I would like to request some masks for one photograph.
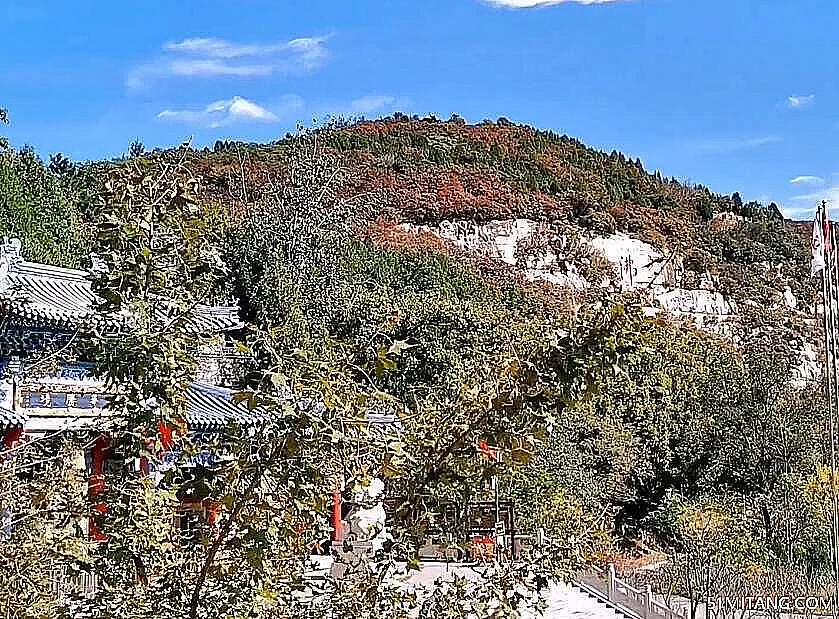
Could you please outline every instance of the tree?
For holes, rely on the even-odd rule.
[[[796,509],[796,488],[816,472],[821,461],[827,423],[826,403],[815,385],[795,390],[789,383],[797,359],[778,352],[779,346],[761,337],[756,342],[746,341],[745,370],[738,406],[724,410],[723,427],[739,429],[723,434],[715,465],[717,482],[750,498],[762,522],[764,543],[786,564],[798,564],[807,553],[798,542],[803,534],[801,512]],[[824,566],[812,563],[809,569],[820,569]]]
[[[547,450],[540,458],[537,465],[553,473],[565,488],[579,488],[579,495],[589,501],[598,499],[602,503],[591,507],[613,513],[619,533],[629,534],[641,527],[645,517],[662,504],[669,492],[680,491],[692,497],[704,489],[713,468],[711,464],[724,429],[719,419],[721,414],[737,404],[738,382],[742,369],[737,353],[730,345],[662,321],[642,324],[636,334],[622,334],[619,344],[634,347],[623,363],[624,371],[604,381],[593,396],[563,413]]]
[[[88,513],[88,507],[82,490],[85,486],[81,470],[67,464],[77,460],[82,443],[79,439],[66,434],[54,438],[51,445],[40,443],[25,444],[12,449],[6,448],[1,452],[5,465],[0,471],[0,599],[4,599],[4,612],[13,619],[36,619],[42,617],[67,617],[66,604],[79,560],[86,556],[88,549],[87,539],[81,534],[82,524]]]
[[[133,158],[141,156],[145,153],[145,148],[143,144],[138,140],[134,140],[131,144],[129,150],[129,157]]]
[[[108,586],[90,603],[93,616],[152,616],[160,604],[192,617],[227,616],[245,612],[303,614],[299,598],[308,546],[326,534],[325,503],[339,477],[350,487],[364,485],[372,476],[386,479],[403,514],[410,498],[427,497],[430,511],[439,501],[478,491],[493,465],[475,464],[476,444],[483,437],[504,448],[511,466],[527,461],[554,414],[590,390],[600,369],[618,362],[621,353],[611,334],[634,322],[634,314],[620,309],[586,312],[586,321],[568,332],[546,325],[521,325],[490,354],[472,351],[474,372],[465,385],[442,382],[437,390],[396,377],[418,344],[397,338],[397,324],[385,330],[366,317],[359,332],[374,335],[362,348],[328,316],[297,317],[291,322],[256,294],[251,311],[268,323],[251,344],[262,362],[263,374],[241,398],[262,420],[250,429],[233,425],[210,445],[183,434],[177,441],[181,458],[156,488],[151,479],[118,474],[108,478],[107,512],[100,520],[109,540],[90,564]],[[197,185],[180,154],[172,161],[130,161],[115,169],[103,192],[98,231],[98,253],[104,264],[95,283],[104,315],[129,322],[120,332],[96,331],[103,371],[115,393],[109,405],[119,421],[112,433],[112,450],[127,462],[141,456],[160,464],[158,426],[183,427],[183,395],[194,369],[190,309],[212,289],[218,274],[200,201],[195,200]],[[326,201],[335,172],[328,172],[313,140],[299,146],[303,174],[285,179],[282,191],[266,197],[278,213],[294,204],[299,221],[281,218],[260,231],[276,249],[262,255],[265,272],[249,281],[265,295],[276,289],[261,280],[284,282],[280,293],[305,292],[287,297],[295,303],[317,301],[326,291],[342,289],[346,272],[331,266],[332,251],[321,237],[305,236],[310,216],[330,221],[341,208]],[[509,592],[519,586],[534,592],[548,575],[567,574],[586,560],[571,548],[555,547],[533,557],[538,562],[488,568],[483,582],[463,583],[434,598],[436,607],[486,609],[501,599],[508,614],[528,602],[523,594]],[[393,557],[371,557],[367,579],[330,583],[331,594],[307,612],[329,614],[341,608],[390,608],[394,616],[417,601],[386,584],[395,557],[413,558],[418,543],[408,528],[395,527]],[[215,531],[205,530],[202,545],[173,545],[164,517],[186,493],[222,505]],[[383,410],[397,414],[404,430],[378,438],[366,431],[368,413]],[[211,462],[199,476],[185,474],[190,455],[208,453]]]
[[[9,123],[7,110],[4,108],[0,108],[0,124],[8,125]],[[0,136],[0,150],[6,149],[10,146],[7,138]]]
[[[738,510],[736,499],[728,497],[720,499],[704,499],[688,501],[676,494],[661,511],[655,515],[661,534],[675,545],[678,553],[663,575],[667,587],[688,598],[690,602],[691,619],[695,619],[700,604],[707,604],[717,599],[732,598],[738,593],[742,594],[749,575],[754,567],[763,563],[765,550],[752,533],[753,523]],[[745,586],[747,594],[756,595]]]
[[[87,237],[84,223],[78,204],[79,195],[77,189],[49,172],[35,152],[28,148],[17,151],[11,150],[0,154],[0,234],[21,238],[24,255],[27,259],[70,267],[80,267],[87,254]]]
[[[71,174],[75,171],[75,167],[72,161],[61,153],[56,153],[50,156],[50,162],[47,169],[52,173],[58,176],[66,176]]]

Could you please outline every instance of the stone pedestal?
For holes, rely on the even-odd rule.
[[[354,492],[352,508],[346,519],[347,525],[345,538],[340,545],[333,545],[333,563],[331,574],[333,578],[341,579],[364,576],[368,573],[368,564],[374,559],[377,552],[381,551],[385,542],[389,539],[385,523],[385,513],[382,501],[384,493],[384,483],[378,479],[373,479],[369,485],[360,487]]]

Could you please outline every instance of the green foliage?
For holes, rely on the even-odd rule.
[[[179,435],[177,463],[163,473],[159,484],[118,471],[108,476],[107,513],[98,518],[109,540],[89,562],[106,586],[85,608],[90,617],[153,617],[162,603],[190,617],[267,616],[302,613],[300,591],[308,546],[326,535],[325,502],[337,479],[354,488],[374,477],[387,478],[401,520],[416,497],[428,497],[427,510],[452,497],[480,494],[493,466],[475,459],[478,440],[486,439],[502,448],[513,468],[528,461],[557,413],[592,390],[599,372],[616,367],[625,351],[613,333],[631,329],[638,316],[622,307],[590,309],[566,331],[555,320],[525,321],[532,305],[488,287],[475,272],[444,259],[419,253],[379,252],[373,245],[346,240],[347,222],[341,205],[327,202],[340,173],[310,140],[288,154],[292,172],[273,193],[266,193],[248,229],[233,236],[239,289],[258,325],[251,346],[262,364],[262,376],[239,399],[264,420],[248,432],[234,424],[207,442]],[[183,427],[185,392],[196,367],[190,353],[197,340],[191,311],[211,294],[222,271],[197,194],[198,184],[184,158],[159,162],[139,157],[114,168],[102,188],[97,221],[97,266],[93,277],[105,320],[95,326],[94,341],[112,395],[109,407],[114,414],[111,448],[126,464],[141,456],[159,464],[157,426]],[[537,564],[492,567],[479,585],[464,584],[434,601],[446,617],[463,602],[510,616],[526,603],[521,587],[534,592],[549,574],[565,576],[585,563],[587,555],[571,547],[542,548]],[[216,532],[202,531],[199,544],[179,543],[164,515],[188,497],[223,506]],[[356,584],[337,584],[322,614],[342,608],[401,608],[408,600],[384,587],[359,600]],[[378,437],[367,430],[367,414],[381,411],[398,416],[401,432]],[[411,557],[418,542],[407,527],[394,528],[395,556]],[[369,573],[381,579],[390,567],[386,557],[370,557]],[[197,454],[211,455],[210,463],[198,471],[187,464]],[[431,375],[424,366],[430,358],[441,371]],[[323,405],[294,401],[304,394]]]
[[[230,235],[228,262],[234,266],[234,289],[241,301],[245,316],[255,323],[270,329],[281,329],[283,345],[289,349],[305,347],[324,338],[341,309],[344,296],[337,262],[342,246],[348,243],[351,229],[348,210],[335,201],[335,192],[344,175],[335,159],[327,154],[319,154],[315,143],[304,141],[288,155],[285,178],[274,179],[262,201]]]
[[[194,313],[196,304],[206,301],[224,268],[212,242],[212,233],[196,198],[198,182],[181,163],[157,166],[143,159],[135,159],[124,166],[115,168],[104,185],[98,217],[96,254],[100,264],[95,265],[93,289],[101,299],[98,309],[106,323],[95,326],[92,345],[96,347],[100,369],[114,395],[109,406],[136,425],[131,430],[141,432],[140,440],[153,436],[159,422],[171,422],[184,417],[185,393],[194,373],[195,362],[190,353],[198,344]],[[150,401],[162,406],[162,412],[156,412]]]
[[[138,140],[134,140],[131,144],[129,148],[129,157],[134,158],[142,156],[145,152],[145,148],[143,144]]]
[[[663,575],[671,591],[690,599],[691,618],[697,617],[698,604],[717,597],[732,596],[748,592],[748,584],[753,574],[760,571],[765,561],[765,549],[756,534],[756,524],[735,497],[704,498],[689,501],[675,494],[654,516],[660,534],[673,543],[677,553]]]
[[[606,381],[593,398],[563,416],[560,428],[539,464],[555,474],[569,487],[580,488],[581,496],[595,496],[615,509],[618,527],[636,524],[647,512],[660,504],[668,490],[696,491],[705,482],[706,464],[714,453],[724,429],[720,420],[725,411],[737,406],[737,380],[743,371],[737,353],[723,344],[710,342],[700,334],[683,333],[669,325],[649,323],[632,340],[638,346],[626,359],[623,372]]]
[[[180,436],[182,455],[156,488],[149,480],[115,474],[109,481],[108,514],[101,519],[111,541],[91,557],[86,548],[62,549],[104,578],[106,590],[88,609],[93,617],[154,617],[162,606],[192,617],[362,615],[374,608],[398,617],[410,613],[418,599],[380,584],[393,558],[410,558],[445,506],[488,497],[488,479],[498,473],[516,499],[525,532],[545,528],[553,543],[536,551],[532,562],[491,568],[480,586],[461,581],[429,603],[436,616],[517,612],[525,602],[511,591],[521,584],[533,592],[547,575],[565,577],[613,548],[610,534],[654,533],[676,556],[668,585],[695,597],[740,578],[754,563],[820,571],[826,562],[825,471],[820,466],[824,403],[812,392],[798,392],[787,385],[793,359],[783,342],[803,331],[772,310],[782,278],[806,272],[807,240],[770,208],[645,172],[640,161],[587,148],[577,140],[514,125],[505,119],[476,127],[396,116],[379,124],[340,124],[267,146],[217,142],[212,155],[183,150],[147,155],[136,141],[126,161],[79,167],[57,154],[47,170],[30,150],[0,154],[0,224],[22,238],[30,258],[74,266],[87,251],[82,217],[96,225],[95,249],[106,268],[97,270],[95,286],[106,318],[91,335],[114,396],[115,450],[124,461],[159,458],[158,424],[183,428],[186,389],[194,374],[197,335],[192,328],[194,305],[231,290],[254,327],[250,348],[260,365],[241,401],[265,413],[272,431],[254,437],[233,426],[206,444]],[[743,314],[750,330],[740,352],[728,344],[668,322],[643,320],[632,305],[605,303],[566,310],[548,307],[514,281],[492,284],[466,261],[424,249],[383,247],[356,234],[384,212],[410,220],[414,214],[386,210],[385,186],[428,172],[489,174],[475,192],[492,192],[497,178],[517,189],[512,195],[538,197],[511,215],[569,220],[604,232],[623,231],[686,254],[686,266],[698,277],[709,271],[728,293],[766,306]],[[393,555],[374,558],[367,578],[334,585],[337,593],[321,606],[304,604],[302,577],[308,546],[327,536],[326,500],[338,479],[353,489],[373,477],[384,478],[396,503]],[[198,545],[181,544],[167,515],[186,497],[224,505],[218,532],[202,529]],[[379,411],[398,416],[400,434],[381,437],[368,431],[368,415]],[[480,440],[502,449],[503,464],[476,458]],[[28,599],[45,590],[43,570],[31,563]],[[187,462],[196,454],[215,455],[215,464],[195,475]],[[36,551],[42,523],[34,521],[27,557]],[[373,168],[383,187],[356,183]],[[324,405],[305,408],[289,404],[302,395]],[[230,203],[237,218],[227,223],[217,205]],[[494,211],[455,212],[453,217],[494,217]],[[792,285],[799,298],[809,300],[812,290],[804,283]],[[219,248],[233,271],[226,285]],[[769,324],[774,339],[753,338]],[[203,180],[216,193],[199,197]]]
[[[72,578],[78,558],[84,559],[90,551],[89,543],[81,533],[83,519],[87,513],[87,505],[81,489],[85,486],[81,471],[67,465],[79,456],[81,444],[66,437],[57,443],[55,455],[47,459],[37,444],[20,448],[13,455],[3,454],[6,461],[15,463],[0,469],[0,503],[3,507],[3,515],[11,518],[2,525],[15,527],[13,540],[3,539],[0,545],[0,597],[3,601],[3,614],[11,619],[40,619],[44,617],[69,617],[59,585],[64,578]]]
[[[0,234],[19,237],[22,241],[24,255],[30,260],[70,267],[80,267],[84,263],[88,247],[85,223],[77,206],[75,191],[47,169],[31,148],[18,151],[8,150],[0,153]]]
[[[723,291],[741,300],[750,298],[764,300],[769,291],[758,265],[783,263],[784,273],[790,281],[802,280],[807,261],[808,239],[785,222],[776,204],[766,207],[755,201],[744,204],[739,194],[728,196],[715,194],[706,188],[663,178],[659,172],[648,173],[640,162],[615,151],[607,154],[588,147],[574,138],[514,125],[464,127],[457,123],[408,123],[385,120],[323,131],[321,141],[345,153],[350,162],[359,158],[359,153],[370,153],[382,162],[392,162],[397,177],[411,178],[425,169],[440,175],[450,171],[465,177],[472,173],[492,179],[495,173],[518,189],[521,206],[504,216],[556,219],[570,213],[578,225],[607,235],[622,230],[664,249],[703,255],[703,268],[720,277]],[[726,225],[713,221],[716,215],[733,214],[743,218],[742,224]],[[499,213],[479,213],[484,218],[498,218]],[[539,197],[530,203],[524,197],[536,192]],[[464,209],[461,218],[473,217],[473,213]],[[424,217],[435,220],[433,211]],[[412,212],[403,215],[411,220]]]
[[[551,497],[551,487],[565,489],[592,513],[601,513],[622,535],[633,536],[650,532],[675,551],[676,538],[660,526],[655,515],[677,495],[689,503],[719,492],[749,506],[749,528],[736,534],[747,536],[739,542],[759,545],[763,554],[753,560],[762,566],[789,566],[804,573],[817,573],[824,569],[828,537],[819,515],[797,509],[823,459],[826,406],[815,388],[802,391],[789,385],[795,359],[770,342],[757,337],[745,341],[743,354],[725,343],[667,323],[648,323],[631,339],[634,347],[624,361],[623,371],[603,381],[594,397],[562,413],[546,446],[527,469],[513,479],[526,505],[528,496]]]
[[[75,170],[75,166],[72,161],[61,153],[57,153],[50,156],[50,162],[47,169],[53,174],[59,177],[65,177],[71,175]]]

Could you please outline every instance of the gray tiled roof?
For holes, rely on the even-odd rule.
[[[244,403],[233,404],[233,392],[227,389],[211,386],[201,383],[194,383],[187,395],[187,425],[191,430],[206,431],[221,430],[232,422],[244,426],[255,426],[271,419],[261,410],[249,410]],[[364,425],[376,436],[398,433],[402,428],[397,416],[393,414],[370,412],[358,425]],[[304,398],[288,393],[282,399],[300,410],[307,411],[317,416],[326,411],[323,403],[309,398]]]
[[[233,400],[234,391],[201,383],[193,383],[187,393],[187,412],[186,425],[191,431],[206,432],[219,432],[232,423],[245,427],[254,427],[268,419],[264,412],[259,410],[249,410],[245,404],[235,404]],[[360,424],[365,424],[374,435],[379,436],[401,431],[401,425],[396,415],[372,413]],[[0,407],[0,433],[24,426],[28,418],[26,409],[15,411]],[[316,414],[324,410],[324,404],[311,399],[289,395],[287,401],[302,410],[308,410]],[[108,418],[91,417],[87,423],[100,424]]]
[[[26,415],[20,411],[14,411],[0,406],[0,432],[4,432],[13,429],[22,427],[26,420]]]
[[[0,300],[6,301],[6,313],[60,327],[73,328],[85,322],[96,319],[95,305],[98,299],[92,290],[89,274],[85,271],[63,268],[20,260],[9,260],[8,256],[2,256],[6,263],[0,271]],[[213,307],[199,304],[195,312],[195,330],[204,333],[228,331],[242,326],[236,307]]]
[[[194,383],[187,393],[187,417],[186,422],[189,429],[203,431],[215,431],[223,429],[232,422],[244,426],[250,426],[258,423],[261,417],[257,412],[248,410],[244,404],[233,404],[233,391],[200,383]]]
[[[191,430],[202,431],[217,431],[223,429],[232,422],[245,426],[249,426],[258,423],[261,417],[257,412],[249,411],[246,406],[233,404],[233,392],[222,388],[213,387],[199,383],[194,383],[187,392],[187,425]],[[27,408],[14,411],[0,406],[0,432],[6,431],[26,425],[28,417]],[[98,424],[107,423],[107,417],[94,416],[88,418],[87,424]],[[72,417],[73,413],[68,413],[68,417]]]

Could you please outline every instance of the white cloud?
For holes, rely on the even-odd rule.
[[[784,215],[794,219],[808,219],[813,217],[817,206],[823,200],[827,201],[829,207],[834,213],[834,218],[839,211],[839,185],[833,185],[811,193],[795,196],[791,198],[792,205],[783,209]]]
[[[573,3],[587,5],[603,4],[619,2],[624,0],[483,0],[488,3],[495,6],[511,8],[533,8],[551,6],[569,3]]]
[[[755,149],[771,144],[781,142],[783,139],[775,135],[769,135],[765,136],[744,138],[731,138],[709,139],[695,141],[691,145],[694,150],[707,154],[725,154]]]
[[[814,104],[815,99],[815,95],[804,95],[792,96],[788,97],[787,101],[789,106],[794,109],[799,109],[803,108],[808,107]]]
[[[383,109],[394,104],[396,100],[394,97],[381,95],[369,95],[352,101],[350,105],[350,109],[353,114],[361,114],[359,115],[369,114]]]
[[[298,60],[304,69],[311,70],[321,65],[328,58],[328,52],[324,44],[327,37],[308,37],[291,40],[287,44],[287,48],[295,53]]]
[[[162,56],[155,61],[133,68],[127,75],[125,81],[127,87],[133,89],[141,88],[150,81],[170,77],[265,77],[280,73],[315,70],[325,62],[329,56],[325,37],[305,37],[279,43],[258,44],[250,43],[244,44],[216,38],[191,38],[164,44]]]
[[[233,65],[213,59],[197,59],[193,60],[183,60],[173,61],[167,66],[173,76],[204,76],[208,77],[219,76],[234,76],[243,77],[266,76],[271,75],[274,67],[265,64]]]
[[[785,206],[780,208],[780,209],[784,217],[788,219],[800,221],[805,220],[812,220],[815,214],[816,206],[792,207]]]
[[[242,122],[276,122],[280,120],[280,115],[302,108],[304,103],[299,97],[293,96],[286,97],[282,104],[273,109],[269,109],[249,100],[235,95],[232,99],[213,102],[201,109],[195,110],[164,110],[157,115],[157,119],[216,128]]]
[[[825,182],[823,178],[817,176],[807,175],[803,175],[792,178],[789,182],[792,184],[809,185],[821,185]]]
[[[253,44],[239,45],[226,40],[214,38],[188,38],[178,42],[167,42],[162,48],[167,51],[188,53],[207,57],[229,59],[238,58],[244,56],[252,56],[272,54],[285,48],[285,44],[275,44],[261,45]]]
[[[796,202],[812,202],[814,206],[824,200],[831,202],[836,206],[839,207],[839,186],[831,186],[817,192],[796,196],[791,199]]]

